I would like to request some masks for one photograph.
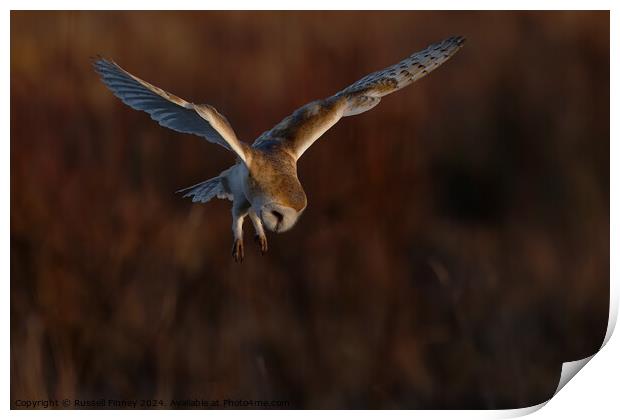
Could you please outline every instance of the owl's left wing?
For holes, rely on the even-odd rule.
[[[464,37],[454,36],[429,46],[425,49],[415,53],[396,64],[385,69],[370,74],[329,98],[312,102],[298,109],[269,131],[264,133],[254,142],[253,147],[259,147],[265,143],[278,142],[288,149],[291,154],[297,159],[323,134],[343,117],[360,114],[373,108],[379,103],[382,97],[399,90],[422,78],[445,62],[461,48],[465,41]]]

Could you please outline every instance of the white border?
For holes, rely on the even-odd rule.
[[[366,411],[298,411],[293,413],[297,417],[313,418],[317,415],[362,419],[377,415],[410,419],[413,415],[417,418],[492,418],[520,416],[547,405],[535,415],[541,418],[581,418],[585,415],[606,418],[618,413],[617,390],[620,346],[617,339],[610,338],[617,319],[618,305],[617,266],[618,256],[617,240],[620,230],[613,217],[618,214],[618,198],[612,186],[610,200],[612,217],[610,226],[611,246],[611,285],[610,320],[604,347],[581,372],[578,380],[572,381],[547,403],[527,409],[500,411],[390,411],[386,412]],[[358,1],[318,0],[303,3],[277,0],[220,2],[192,0],[170,1],[154,0],[148,1],[112,0],[104,2],[84,2],[61,0],[53,3],[57,8],[87,10],[110,9],[128,10],[135,9],[179,10],[222,9],[305,9],[309,10],[328,9],[347,9],[370,10],[379,7],[388,10],[410,9],[423,10],[476,10],[480,9],[509,10],[610,10],[614,2],[593,0],[588,2],[568,1],[561,2],[524,0],[502,2],[500,8],[496,1],[453,1],[435,0],[431,2],[415,2],[404,0],[384,0],[380,2]],[[10,219],[10,143],[8,134],[3,143],[2,199],[4,200],[2,224],[4,235],[2,258],[5,275],[4,311],[2,317],[3,337],[10,337],[10,291],[9,287]],[[614,47],[618,47],[618,14],[612,9],[611,17],[611,138],[616,140],[618,115],[616,103],[618,87],[613,75],[619,75],[618,54]],[[9,57],[2,68],[3,78],[3,110],[1,119],[5,134],[9,131],[10,87],[10,14],[7,9],[3,22],[2,42]],[[258,411],[240,412],[220,410],[216,411],[175,411],[173,415],[188,416],[209,416],[223,418],[233,418],[243,413],[264,419],[276,417],[288,418],[292,413],[280,411]],[[110,411],[40,411],[36,412],[14,410],[9,414],[17,417],[42,415],[82,418],[86,415],[94,417],[109,417]],[[2,382],[5,410],[10,408],[10,347],[7,339],[2,349],[4,373]],[[50,3],[43,1],[7,1],[9,9],[24,10],[49,9]],[[169,416],[171,411],[153,411],[137,412],[121,411],[113,414],[123,417],[151,417]],[[617,185],[618,171],[612,163],[618,157],[616,143],[610,142],[611,186]]]
[[[613,8],[614,1],[597,0],[585,1],[570,0],[562,1],[539,0],[505,1],[500,2],[473,0],[465,2],[457,0],[416,1],[408,0],[382,0],[381,2],[365,0],[309,0],[303,1],[287,0],[266,0],[262,1],[250,0],[230,0],[225,2],[209,0],[179,0],[174,2],[162,0],[115,0],[82,2],[75,0],[59,0],[52,3],[55,7],[51,8],[49,1],[39,0],[26,0],[22,1],[11,0],[4,2],[13,10],[171,10],[333,10],[486,10],[609,10]]]

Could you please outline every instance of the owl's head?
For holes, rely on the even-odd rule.
[[[298,211],[291,207],[286,206],[273,202],[261,206],[260,217],[265,227],[270,230],[277,233],[284,232],[292,228],[304,210]]]

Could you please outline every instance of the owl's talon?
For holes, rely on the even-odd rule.
[[[255,235],[255,239],[259,245],[262,256],[263,255],[268,251],[268,245],[267,240],[265,235]]]
[[[243,243],[242,239],[235,239],[233,244],[232,251],[232,256],[235,262],[237,262],[242,263],[244,258],[244,250]]]

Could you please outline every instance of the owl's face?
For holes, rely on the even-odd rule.
[[[260,213],[260,217],[265,227],[270,230],[278,233],[287,231],[294,226],[303,211],[297,211],[294,209],[274,202],[270,202],[262,206]]]

